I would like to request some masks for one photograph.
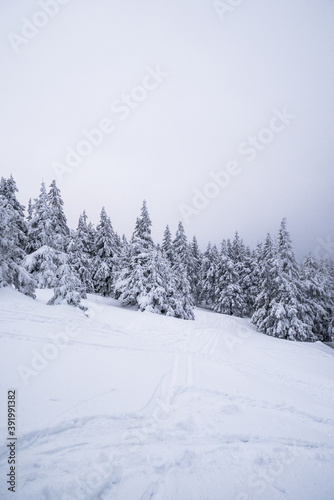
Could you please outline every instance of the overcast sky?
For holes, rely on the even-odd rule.
[[[196,234],[203,250],[208,242],[218,243],[238,231],[252,247],[269,232],[276,234],[282,217],[286,217],[298,258],[316,249],[320,241],[333,241],[334,175],[333,165],[334,71],[334,2],[327,0],[243,0],[228,0],[217,5],[212,0],[62,0],[62,6],[54,0],[2,0],[0,5],[1,137],[1,175],[7,177],[12,173],[19,189],[19,199],[24,204],[38,195],[42,178],[48,186],[55,177],[61,189],[69,225],[74,228],[83,208],[95,225],[103,204],[116,230],[130,236],[143,199],[147,199],[155,240],[160,241],[167,222],[174,234],[179,220],[183,220],[188,237]],[[89,132],[99,127],[103,130],[90,136]]]

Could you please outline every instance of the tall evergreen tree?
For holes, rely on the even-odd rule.
[[[309,309],[309,321],[312,326],[312,332],[317,340],[330,340],[329,330],[330,320],[334,310],[333,295],[332,297],[331,288],[328,284],[328,274],[317,260],[309,253],[303,264],[302,271],[302,278],[306,293],[306,298]]]
[[[213,308],[215,303],[216,297],[216,291],[218,283],[219,252],[215,244],[211,248],[211,244],[209,243],[205,252],[204,251],[201,267],[201,289],[200,300],[205,303],[205,307]]]
[[[7,179],[1,177],[0,186],[0,195],[2,195],[8,204],[12,207],[13,211],[13,222],[17,230],[18,245],[21,249],[25,250],[27,245],[27,237],[28,229],[24,214],[25,207],[18,202],[16,195],[18,189],[12,175]]]
[[[171,265],[173,262],[173,251],[172,238],[170,230],[168,225],[167,224],[164,234],[162,245],[162,250],[166,258],[170,263]]]
[[[214,308],[215,311],[220,313],[243,317],[246,307],[246,306],[243,296],[243,292],[239,283],[240,279],[237,269],[237,267],[230,256],[227,249],[227,245],[223,242],[220,256],[220,260],[218,270],[218,280],[216,292],[216,298]]]
[[[172,244],[173,255],[178,257],[179,260],[187,271],[189,260],[189,248],[183,224],[179,222],[175,237]]]
[[[283,219],[279,232],[277,250],[274,256],[267,263],[267,267],[266,271],[270,274],[263,285],[263,289],[256,301],[256,306],[252,321],[259,329],[268,335],[290,340],[303,340],[314,339],[312,332],[311,325],[307,322],[309,315],[309,308],[306,301],[305,292],[300,277],[298,264],[295,259],[289,234],[286,227],[286,219]]]
[[[116,277],[117,267],[117,262],[115,234],[110,220],[103,206],[101,211],[100,222],[97,227],[95,245],[94,249],[95,257],[93,263],[93,281],[95,291],[105,296],[112,296],[114,293],[114,288]]]
[[[44,182],[42,182],[38,198],[34,200],[32,207],[32,216],[28,225],[28,238],[27,253],[31,253],[45,245],[52,246],[52,236],[51,214],[49,206],[49,201]]]
[[[88,255],[85,251],[81,240],[77,232],[73,231],[69,241],[67,249],[68,257],[68,263],[78,279],[80,280],[81,284],[81,290],[80,288],[81,297],[85,299],[87,298],[87,293],[92,293],[94,290],[94,288],[91,276],[92,269],[91,268],[91,261]]]
[[[128,266],[122,269],[119,275],[116,286],[117,294],[121,303],[125,306],[130,305],[138,305],[138,297],[142,297],[145,293],[148,284],[150,280],[152,255],[154,246],[151,234],[151,220],[147,208],[146,201],[144,201],[141,210],[141,216],[137,218],[135,227],[130,244],[130,253]]]
[[[49,220],[50,227],[51,231],[51,241],[50,246],[58,250],[62,251],[66,250],[67,244],[69,239],[70,233],[67,223],[66,217],[64,213],[63,206],[64,205],[59,188],[56,186],[56,182],[54,179],[50,185],[50,189],[48,194]]]
[[[240,285],[242,289],[244,299],[246,306],[245,312],[245,316],[250,317],[253,315],[254,311],[256,298],[259,292],[260,292],[259,285],[261,278],[261,263],[260,258],[262,251],[262,245],[258,244],[256,248],[252,253],[249,248],[246,248],[245,253],[243,264],[241,271]]]
[[[4,195],[0,193],[0,287],[13,284],[15,288],[27,295],[34,297],[35,281],[25,269],[23,265],[23,261],[26,255],[22,247],[25,236],[22,232],[18,212],[14,209],[12,205]]]
[[[202,256],[198,244],[196,237],[194,236],[192,241],[189,247],[189,253],[188,272],[190,284],[191,292],[193,299],[195,304],[199,304],[200,300],[201,290],[201,274]]]

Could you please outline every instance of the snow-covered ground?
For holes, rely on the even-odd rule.
[[[197,308],[195,321],[185,321],[120,308],[115,300],[91,295],[85,303],[89,308],[89,318],[79,309],[68,306],[46,306],[51,291],[42,290],[35,301],[9,288],[0,290],[1,408],[0,498],[26,500],[50,499],[185,500],[246,500],[250,499],[333,500],[334,494],[334,350],[322,344],[293,343],[268,337],[255,331],[248,320],[228,317]],[[17,388],[17,494],[7,492],[7,393],[8,388]]]

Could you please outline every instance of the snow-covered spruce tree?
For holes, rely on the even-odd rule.
[[[173,262],[173,251],[172,238],[170,230],[168,225],[167,224],[164,234],[161,248],[165,257],[170,263],[171,265]]]
[[[280,338],[291,340],[315,340],[315,336],[312,332],[312,326],[309,320],[310,312],[305,293],[305,289],[301,280],[299,267],[294,255],[289,234],[286,227],[286,219],[283,219],[278,236],[277,250],[267,264],[267,272],[270,276],[266,278],[262,291],[256,300],[255,311],[251,321],[265,334]]]
[[[4,194],[0,194],[0,287],[11,285],[21,292],[34,298],[35,282],[29,273],[25,269],[23,265],[23,261],[26,255],[22,247],[25,241],[25,235],[23,231],[23,226],[21,218],[21,210],[16,210],[14,206]],[[1,190],[4,186],[6,181],[4,179],[1,183]]]
[[[331,259],[326,261],[322,262],[321,269],[324,273],[326,277],[326,289],[328,289],[328,297],[329,299],[326,308],[328,312],[329,318],[329,323],[327,333],[324,338],[325,341],[334,341],[334,261]]]
[[[87,253],[83,249],[83,245],[81,240],[77,232],[72,231],[67,250],[68,258],[68,263],[80,281],[81,283],[81,297],[85,299],[87,298],[87,293],[92,293],[94,290],[93,284],[91,276],[91,262],[89,257]]]
[[[39,196],[30,207],[29,211],[28,230],[28,238],[27,253],[31,253],[46,245],[60,251],[65,251],[69,238],[70,232],[68,227],[63,209],[63,202],[60,192],[54,180],[50,186],[50,190],[47,194],[45,183],[42,182]]]
[[[135,228],[130,243],[128,261],[128,265],[121,270],[115,287],[120,301],[123,306],[134,305],[138,305],[138,297],[145,295],[150,278],[151,270],[152,254],[154,247],[153,241],[151,235],[151,225],[152,225],[145,201],[144,200],[141,210],[141,215],[137,218]]]
[[[71,305],[78,306],[85,311],[85,308],[79,304],[83,294],[83,286],[74,269],[71,265],[72,254],[67,254],[46,245],[45,245],[25,257],[25,268],[29,271],[34,274],[37,284],[39,288],[53,288],[54,294],[48,303],[50,305],[59,304],[64,301]]]
[[[77,229],[76,231],[83,251],[87,254],[90,259],[93,259],[95,250],[94,248],[95,244],[96,236],[96,231],[92,223],[88,221],[88,218],[85,209],[79,217]]]
[[[188,272],[190,284],[191,292],[193,299],[195,304],[198,305],[200,301],[201,287],[201,275],[202,255],[200,251],[196,237],[194,236],[192,241],[189,247],[189,255]]]
[[[214,306],[216,297],[215,294],[217,288],[218,280],[219,253],[215,244],[211,248],[211,244],[209,243],[206,250],[203,255],[200,274],[201,274],[201,286],[200,301],[205,303],[205,307],[213,308]]]
[[[25,269],[33,276],[38,288],[52,288],[54,284],[56,275],[57,267],[59,260],[57,251],[51,247],[46,245],[44,245],[26,256],[23,262]]]
[[[191,289],[187,274],[186,268],[177,254],[174,254],[174,261],[171,267],[172,274],[171,276],[173,293],[170,299],[171,306],[174,312],[174,316],[181,319],[190,320],[195,320],[194,311],[194,304],[191,292]]]
[[[25,207],[19,203],[16,197],[16,193],[18,192],[18,189],[12,175],[7,179],[2,177],[0,183],[0,193],[11,207],[12,207],[15,225],[17,229],[18,244],[21,249],[26,250],[27,243],[27,239],[28,227],[26,222],[24,213]]]
[[[259,288],[257,296],[254,303],[254,312],[252,318],[252,322],[260,331],[264,331],[267,325],[267,319],[270,313],[270,306],[274,296],[274,277],[271,271],[274,259],[277,253],[277,249],[273,242],[270,234],[268,232],[263,248],[259,248]]]
[[[184,311],[184,319],[194,319],[193,306],[194,308],[194,299],[192,295],[190,281],[189,277],[190,273],[190,252],[189,247],[182,222],[179,222],[175,237],[172,244],[173,259],[172,268],[176,284],[176,289],[180,303],[180,310]]]
[[[50,189],[48,195],[48,199],[49,215],[50,219],[49,221],[51,232],[52,239],[50,245],[57,250],[66,251],[68,241],[69,241],[70,232],[67,223],[66,217],[64,213],[63,206],[64,205],[59,188],[56,186],[56,182],[54,179],[50,185]]]
[[[118,288],[120,281],[129,271],[131,266],[132,252],[131,244],[127,240],[126,236],[123,233],[121,240],[120,252],[118,262],[118,271],[116,275],[116,280],[114,290],[114,295],[116,299],[119,299],[121,295],[121,288]]]
[[[259,292],[260,268],[259,269],[258,253],[260,250],[260,246],[253,252],[247,247],[245,247],[245,251],[242,263],[239,264],[240,284],[242,291],[245,304],[245,308],[244,315],[247,317],[251,317],[254,311],[254,307],[256,298]]]
[[[242,317],[245,313],[246,305],[243,296],[243,292],[239,283],[240,279],[236,265],[232,260],[228,253],[227,245],[223,241],[220,257],[218,272],[218,281],[215,294],[216,298],[214,306],[214,312]]]
[[[176,255],[179,260],[183,265],[188,273],[189,257],[189,248],[185,232],[184,227],[181,221],[178,224],[178,228],[174,239],[172,243],[173,259]]]
[[[29,198],[27,211],[27,215],[26,219],[28,223],[31,221],[33,214],[33,209],[32,202],[31,198]],[[28,227],[27,228],[28,230]]]
[[[43,246],[52,246],[52,237],[51,214],[49,206],[49,201],[44,182],[42,182],[39,196],[34,201],[32,205],[29,223],[28,224],[28,236],[27,253],[29,254],[34,252]]]
[[[114,286],[116,281],[118,253],[119,249],[116,240],[114,231],[109,217],[103,207],[101,211],[100,222],[96,230],[96,236],[94,248],[95,257],[93,261],[92,272],[94,288],[95,292],[100,293],[104,296],[114,296]]]
[[[146,287],[141,286],[142,290],[137,299],[139,310],[171,316],[176,316],[177,312],[174,307],[174,302],[172,298],[175,293],[173,280],[171,278],[171,271],[169,263],[159,249],[154,248],[150,254],[150,259],[149,266],[151,271],[146,282]]]
[[[55,305],[64,302],[70,305],[76,306],[83,310],[87,309],[80,304],[82,293],[82,286],[81,282],[70,265],[68,255],[63,252],[58,251],[54,251],[56,270],[53,282],[53,288],[54,294],[48,302],[48,305]]]
[[[316,339],[322,341],[330,341],[331,339],[330,328],[331,318],[334,312],[334,300],[333,292],[330,285],[328,273],[326,267],[318,262],[310,253],[304,261],[301,274],[306,294],[306,298],[310,311],[310,321],[312,325],[312,331]]]

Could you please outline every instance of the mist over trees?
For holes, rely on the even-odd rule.
[[[104,207],[101,211],[99,223],[96,228],[89,222],[85,211],[80,215],[76,231],[68,227],[60,191],[54,180],[48,188],[42,182],[38,198],[29,201],[27,213],[16,197],[18,190],[12,177],[0,180],[0,287],[11,285],[21,292],[32,297],[36,288],[53,288],[53,297],[48,301],[50,305],[65,303],[85,309],[81,302],[90,292],[117,299],[124,306],[135,306],[139,311],[156,313],[187,320],[194,320],[194,306],[208,308],[217,313],[247,318],[263,333],[284,339],[303,341],[331,341],[334,337],[334,263],[330,260],[318,260],[310,253],[301,264],[296,260],[287,226],[287,220],[283,219],[276,238],[268,234],[265,241],[251,250],[236,231],[233,241],[223,239],[220,248],[209,243],[203,253],[200,249],[195,236],[189,241],[181,221],[173,238],[168,224],[159,245],[152,240],[150,215],[145,200],[137,218],[130,240],[117,234]]]

